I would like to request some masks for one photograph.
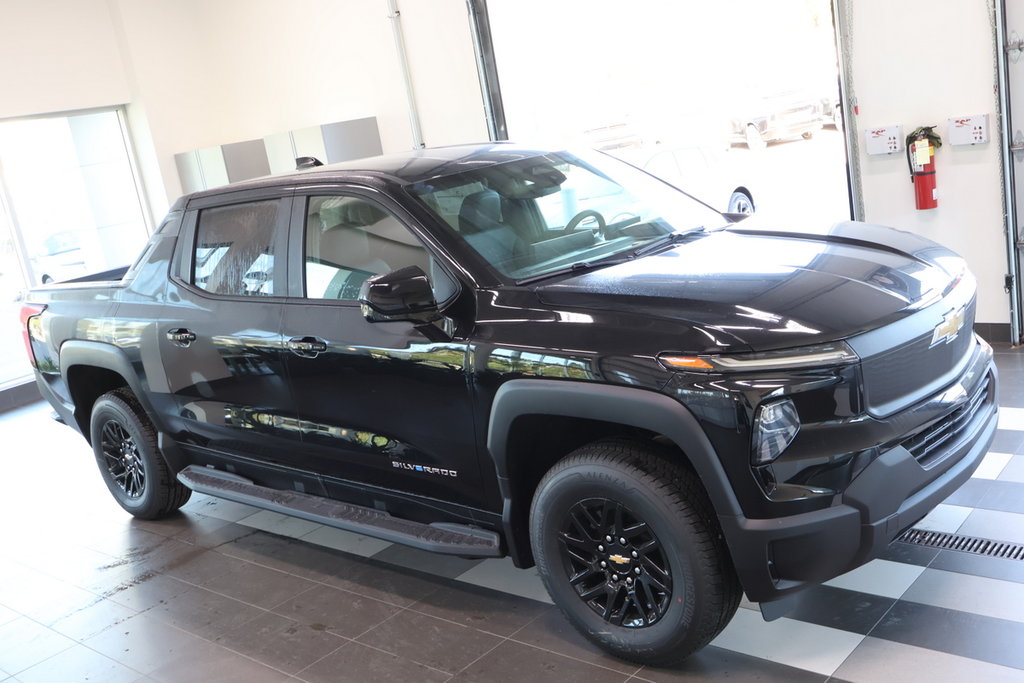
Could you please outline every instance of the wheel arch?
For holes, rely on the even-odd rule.
[[[503,520],[509,553],[517,566],[532,566],[527,522],[530,504],[537,483],[550,466],[580,445],[611,436],[628,436],[647,439],[662,437],[679,451],[683,464],[693,469],[707,492],[718,515],[738,516],[741,510],[719,459],[696,419],[684,406],[668,396],[651,391],[632,387],[535,379],[509,380],[499,388],[494,399],[488,427],[487,447],[496,471],[503,503]],[[542,438],[531,441],[525,435],[538,432],[537,427],[543,427]],[[547,443],[538,449],[534,444],[539,440]]]
[[[730,194],[726,206],[728,211],[733,212],[732,199],[735,195],[740,194],[745,196],[750,205],[751,213],[756,212],[756,204],[753,197],[753,193],[745,185],[738,185],[730,191]]]
[[[746,195],[750,200],[753,205],[754,199],[752,191],[747,187],[743,185],[740,185],[734,188],[733,193],[742,193]]]
[[[78,340],[69,340],[62,345],[60,351],[60,371],[74,406],[74,419],[79,429],[86,438],[90,438],[90,419],[92,407],[98,397],[117,388],[129,387],[150,415],[151,407],[141,391],[141,385],[126,355],[121,349],[106,343]]]
[[[133,368],[127,354],[121,349],[108,343],[80,340],[69,340],[62,345],[60,351],[60,371],[72,401],[74,425],[83,435],[87,441],[91,441],[91,418],[92,408],[96,400],[107,392],[126,387],[132,392],[156,429],[160,452],[175,472],[184,466],[186,459],[166,437],[160,427],[161,421],[149,398],[141,379]]]

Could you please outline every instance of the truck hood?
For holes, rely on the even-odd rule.
[[[819,233],[781,231],[746,221],[727,230],[696,234],[692,240],[656,254],[598,269],[536,288],[538,297],[550,307],[615,312],[620,320],[634,316],[653,317],[686,324],[707,341],[704,348],[678,349],[695,352],[762,351],[843,339],[900,319],[938,299],[967,273],[962,258],[923,237],[875,225],[845,221]]]

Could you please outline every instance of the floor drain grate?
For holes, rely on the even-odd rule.
[[[1024,545],[960,535],[911,528],[895,539],[900,542],[925,546],[959,551],[999,558],[1017,560],[1024,560]]]

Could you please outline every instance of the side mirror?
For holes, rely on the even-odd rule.
[[[427,274],[419,266],[409,266],[368,278],[361,286],[359,300],[363,316],[370,322],[410,321],[420,324],[431,323],[441,318]]]

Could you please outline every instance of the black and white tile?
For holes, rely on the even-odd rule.
[[[516,570],[508,559],[476,560],[439,556],[207,496],[195,495],[180,516],[161,522],[133,522],[108,500],[82,437],[51,424],[45,406],[39,405],[0,415],[0,513],[5,518],[0,544],[0,681],[165,681],[211,679],[258,681],[561,681],[687,681],[717,679],[772,681],[1024,681],[1024,562],[895,543],[882,558],[808,591],[799,607],[783,619],[764,623],[756,606],[744,601],[734,620],[710,646],[677,669],[642,668],[606,656],[577,635],[552,606],[535,570]],[[1024,544],[1024,385],[1003,391],[999,430],[993,447],[972,479],[919,523],[921,528]],[[1024,352],[997,350],[1005,389]]]

